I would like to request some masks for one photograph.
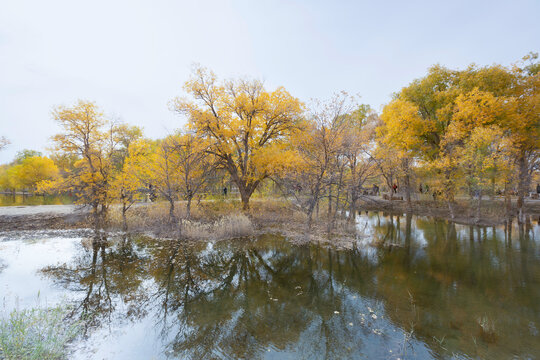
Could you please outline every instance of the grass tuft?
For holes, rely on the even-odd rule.
[[[69,309],[64,306],[59,306],[50,308],[37,308],[21,310],[13,310],[6,316],[0,317],[0,359],[36,360],[41,359],[53,360],[67,358],[67,344],[76,337],[82,327],[81,325],[68,320]]]
[[[203,240],[213,239],[218,240],[249,236],[254,234],[254,229],[251,221],[246,215],[240,214],[233,214],[224,216],[212,223],[202,223],[194,221],[182,220],[182,234],[188,238],[192,239]]]

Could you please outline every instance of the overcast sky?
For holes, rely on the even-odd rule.
[[[1,0],[0,8],[0,136],[5,136],[13,143],[0,154],[0,164],[10,161],[17,151],[26,148],[44,151],[50,144],[49,137],[59,130],[49,115],[55,105],[71,105],[78,99],[94,100],[108,115],[142,127],[149,137],[160,137],[181,126],[185,121],[168,110],[167,101],[182,93],[182,84],[189,77],[192,63],[198,63],[212,69],[222,78],[245,76],[261,78],[269,89],[282,85],[304,102],[314,97],[324,99],[341,90],[361,95],[363,101],[378,110],[390,99],[391,94],[424,74],[430,65],[438,63],[454,68],[462,68],[471,63],[486,65],[496,63],[511,64],[531,51],[540,52],[540,0],[484,1],[429,0],[423,1],[248,1],[205,0],[177,1],[153,0],[144,1],[84,0]]]

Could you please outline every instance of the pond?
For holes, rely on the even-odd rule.
[[[40,205],[62,205],[73,204],[74,201],[73,198],[67,195],[34,195],[12,194],[0,194],[0,206],[17,206]]]
[[[130,238],[111,235],[103,242],[104,234],[81,236],[66,232],[4,234],[0,244],[0,289],[5,310],[65,302],[74,303],[75,316],[85,318],[88,325],[84,336],[72,345],[71,359],[241,359],[470,359],[540,358],[540,227],[537,223],[493,228],[469,227],[423,217],[397,216],[369,213],[358,217],[357,226],[366,236],[350,250],[340,250],[318,245],[294,245],[281,236],[269,234],[253,238],[191,245],[141,236]],[[364,243],[373,239],[386,242],[386,246],[373,247]]]

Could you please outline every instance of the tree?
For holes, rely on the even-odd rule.
[[[111,188],[113,194],[113,198],[120,201],[122,213],[123,229],[125,233],[128,229],[127,220],[127,212],[136,201],[136,196],[142,184],[140,180],[129,165],[124,165],[121,170],[115,173],[112,183]]]
[[[18,164],[22,163],[25,159],[33,157],[41,157],[42,153],[35,150],[25,149],[17,152],[14,160],[13,163]]]
[[[503,126],[508,132],[517,151],[517,163],[519,175],[518,180],[518,204],[517,204],[520,222],[524,220],[524,198],[529,190],[533,171],[538,168],[540,160],[540,63],[538,60],[538,54],[532,53],[523,58],[521,66],[517,65],[513,68],[513,73],[515,80],[511,95],[512,101],[507,104],[511,107],[511,114],[507,119]],[[524,63],[529,60],[529,65]]]
[[[464,147],[471,146],[470,134],[479,127],[485,127],[487,131],[495,126],[502,130],[503,135],[493,137],[498,141],[511,140],[518,169],[518,213],[523,214],[523,199],[530,184],[530,178],[538,158],[539,136],[539,81],[538,71],[539,67],[534,54],[527,58],[530,62],[528,66],[520,65],[511,69],[498,65],[479,67],[472,65],[464,70],[450,70],[440,66],[432,67],[426,76],[415,81],[400,91],[382,113],[390,133],[393,126],[404,133],[397,137],[390,138],[390,143],[400,149],[407,149],[407,153],[417,162],[422,162],[425,168],[432,170],[445,195],[451,214],[453,215],[452,203],[460,181],[463,168],[460,156],[464,156]],[[511,177],[506,178],[508,187]],[[388,146],[386,142],[380,146]]]
[[[19,164],[12,167],[8,170],[8,177],[10,177],[15,189],[28,190],[36,191],[39,182],[50,180],[54,180],[58,174],[58,169],[52,160],[46,157],[38,156],[33,156],[24,159]]]
[[[53,137],[56,152],[58,156],[72,157],[76,159],[72,169],[68,170],[62,179],[54,182],[43,183],[42,190],[71,191],[78,197],[78,202],[92,206],[92,211],[96,226],[102,226],[102,221],[106,218],[107,210],[112,198],[111,185],[114,173],[112,158],[118,143],[116,135],[116,126],[105,118],[102,112],[95,103],[79,100],[76,104],[70,107],[60,106],[53,111],[53,117],[63,131]]]
[[[178,222],[175,213],[175,205],[181,184],[181,176],[178,155],[176,151],[176,141],[174,136],[169,136],[164,139],[158,141],[140,140],[135,142],[130,146],[128,158],[126,160],[126,165],[130,170],[139,180],[143,184],[150,188],[154,189],[169,202],[169,223],[175,226]]]
[[[142,184],[130,166],[126,164],[126,159],[129,154],[129,148],[131,144],[142,138],[142,129],[136,126],[130,126],[126,124],[119,124],[116,128],[115,134],[119,147],[112,154],[112,161],[114,169],[114,178],[112,184],[112,196],[115,200],[119,200],[121,204],[123,227],[124,232],[128,231],[127,218],[127,212],[136,201],[136,196],[139,191]]]
[[[115,136],[119,146],[113,154],[113,163],[116,169],[120,169],[123,167],[125,159],[129,154],[129,146],[136,141],[143,138],[143,132],[142,128],[136,126],[132,126],[127,124],[121,123],[116,126],[115,132]]]
[[[408,208],[411,208],[411,165],[416,151],[429,151],[429,147],[426,147],[425,142],[421,141],[417,134],[431,130],[423,127],[427,126],[419,114],[418,107],[410,101],[396,99],[389,104],[385,106],[381,115],[382,125],[378,128],[379,142],[384,149],[380,153],[386,153],[396,161],[404,180],[404,186]],[[387,186],[392,187],[392,180],[390,180]]]
[[[368,105],[359,105],[357,109],[346,115],[344,125],[346,128],[343,139],[341,152],[344,159],[347,172],[345,182],[348,191],[349,213],[349,220],[352,221],[355,217],[357,209],[357,203],[361,196],[361,190],[367,180],[374,176],[375,162],[371,154],[374,146],[375,127],[378,121],[378,116],[371,109]]]
[[[495,193],[495,185],[501,182],[496,179],[502,179],[503,186],[506,186],[507,180],[511,175],[513,167],[513,160],[514,150],[510,141],[504,135],[503,131],[497,125],[493,126],[479,127],[472,129],[470,134],[460,149],[460,169],[470,190],[470,195],[474,192],[477,197],[477,209],[476,220],[480,221],[480,211],[482,195],[484,192],[491,191],[491,195]]]
[[[192,79],[186,82],[184,88],[194,101],[178,98],[173,101],[172,108],[178,112],[187,116],[189,120],[189,126],[200,136],[210,141],[206,152],[215,156],[220,166],[227,170],[240,192],[243,209],[249,209],[249,199],[260,183],[274,172],[276,167],[280,167],[281,158],[276,150],[280,143],[286,142],[288,137],[297,126],[303,107],[299,100],[293,97],[282,87],[272,91],[265,90],[261,82],[254,80],[239,80],[219,82],[214,73],[203,68],[199,68],[194,71]]]
[[[176,154],[178,165],[177,170],[179,173],[179,190],[187,202],[186,207],[186,217],[188,220],[191,216],[191,206],[194,196],[202,190],[207,183],[210,176],[215,170],[214,157],[207,154],[208,142],[200,138],[195,134],[188,132],[183,134],[179,134],[171,138]]]
[[[291,139],[291,143],[296,153],[296,160],[290,163],[289,170],[284,178],[293,195],[305,197],[306,201],[301,201],[301,206],[308,216],[308,228],[312,225],[313,213],[324,193],[324,188],[328,185],[329,209],[329,216],[331,212],[332,182],[332,170],[336,165],[336,161],[342,153],[342,149],[346,127],[347,114],[351,113],[357,106],[354,99],[344,93],[336,95],[326,102],[315,101],[311,107],[308,118]]]

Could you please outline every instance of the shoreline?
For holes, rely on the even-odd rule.
[[[286,233],[302,234],[307,238],[314,237],[321,239],[321,235],[344,237],[351,234],[351,224],[345,219],[338,216],[333,231],[329,234],[327,230],[327,219],[325,214],[314,222],[314,226],[308,233],[305,221],[305,215],[285,202],[276,200],[254,201],[251,211],[245,213],[238,210],[233,202],[224,202],[210,206],[206,204],[199,206],[190,220],[180,220],[184,226],[195,225],[200,228],[206,227],[205,231],[212,231],[212,226],[217,227],[220,219],[237,216],[245,216],[251,221],[252,231],[258,233],[268,230],[274,232],[281,230]],[[412,201],[412,208],[408,210],[406,201],[365,198],[358,207],[358,212],[369,211],[377,211],[401,216],[409,212],[415,216],[424,216],[456,223],[456,224],[486,227],[504,225],[509,219],[504,212],[503,201],[483,200],[481,218],[476,218],[476,209],[463,202],[454,203],[457,216],[451,218],[447,204],[440,202]],[[36,230],[70,230],[90,227],[89,208],[78,205],[36,205],[32,206],[0,206],[0,232]],[[164,203],[137,204],[128,214],[129,232],[138,233],[150,232],[158,236],[168,236],[177,232],[167,227]],[[534,200],[525,203],[525,214],[527,221],[540,221],[540,201]],[[118,211],[113,205],[108,226],[112,231],[117,231],[121,228]],[[516,217],[515,207],[513,208],[512,219]],[[181,213],[177,218],[182,219]]]

